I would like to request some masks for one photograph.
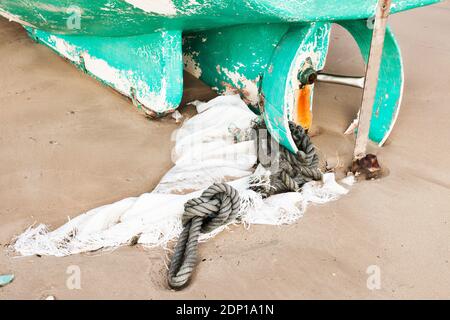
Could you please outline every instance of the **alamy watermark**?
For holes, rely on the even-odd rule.
[[[80,7],[76,6],[71,6],[66,9],[66,14],[69,15],[66,20],[66,25],[69,30],[77,30],[81,29],[81,20],[82,10]]]
[[[366,25],[368,29],[373,30],[375,26],[375,23],[376,17],[375,16],[368,18],[366,21]]]
[[[172,162],[179,165],[189,166],[198,170],[203,170],[203,178],[211,174],[210,178],[227,176],[227,170],[231,168],[247,168],[252,166],[258,161],[267,170],[273,173],[279,171],[280,157],[280,146],[272,137],[277,135],[277,131],[271,132],[264,128],[250,128],[245,130],[239,128],[233,124],[229,126],[227,131],[212,130],[210,125],[200,123],[187,129],[183,128],[176,130],[172,135],[172,141],[175,142],[175,147],[172,151]],[[202,134],[193,134],[200,131]]]
[[[367,289],[372,290],[380,290],[381,288],[381,270],[379,266],[377,265],[370,265],[366,270],[366,274],[368,274],[369,275],[366,282]]]
[[[80,290],[81,288],[81,270],[79,266],[75,265],[70,265],[72,266],[67,267],[66,272],[67,275],[69,275],[66,281],[66,287],[70,290]]]

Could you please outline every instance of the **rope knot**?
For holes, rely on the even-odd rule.
[[[198,241],[201,233],[208,233],[223,225],[227,224],[237,217],[240,206],[240,199],[237,191],[226,183],[215,183],[203,192],[199,198],[191,199],[185,203],[185,211],[182,218],[183,230],[179,237],[169,269],[169,286],[174,289],[180,289],[188,284],[197,261]],[[298,192],[305,183],[312,180],[320,180],[323,176],[318,167],[319,158],[310,138],[299,124],[289,123],[291,134],[298,149],[295,155],[285,148],[281,148],[280,155],[280,169],[270,175],[270,188],[258,186],[252,188],[264,197],[274,194],[287,191],[294,191]]]
[[[260,193],[264,198],[278,193],[292,191],[296,192],[300,191],[303,185],[308,182],[314,180],[321,180],[323,175],[319,168],[319,159],[314,145],[304,129],[301,125],[297,125],[293,122],[289,122],[289,126],[292,137],[298,149],[297,153],[292,153],[287,149],[282,146],[279,156],[279,169],[271,174],[270,179],[271,188],[257,186],[251,188],[255,191]]]
[[[185,204],[185,211],[182,217],[183,230],[179,237],[169,269],[169,286],[174,289],[180,289],[187,284],[191,276],[197,261],[198,240],[201,233],[208,233],[223,225],[230,223],[237,217],[240,207],[240,198],[238,192],[232,187],[225,183],[214,183],[202,193],[201,197],[188,200]]]

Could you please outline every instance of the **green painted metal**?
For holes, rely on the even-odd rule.
[[[369,134],[370,139],[382,145],[388,137],[395,123],[400,107],[402,97],[404,80],[403,67],[400,49],[391,29],[388,27],[386,33],[376,95],[373,111]],[[359,47],[365,62],[368,61],[372,35],[372,30],[367,27],[367,20],[358,20],[354,21],[343,21],[338,23],[349,31],[356,41]]]
[[[246,25],[217,29],[189,34],[184,37],[184,63],[187,70],[209,85],[216,88],[221,93],[239,93],[250,106],[263,109],[265,121],[272,136],[279,142],[296,152],[297,148],[290,134],[288,120],[291,120],[295,101],[294,94],[300,85],[297,76],[307,59],[311,60],[315,69],[319,70],[323,68],[328,50],[329,34],[331,27],[329,23],[318,22],[299,26],[292,26],[285,24]]]
[[[55,33],[93,35],[98,36],[126,36],[149,33],[164,29],[190,31],[195,31],[239,24],[268,23],[289,23],[365,19],[374,16],[377,0],[233,0],[54,0],[1,0],[0,5],[0,13],[15,21],[30,25],[35,28]],[[392,0],[392,14],[401,11],[438,2],[440,0]],[[69,28],[68,19],[77,15],[81,18],[80,28]]]
[[[304,68],[306,61],[310,60],[314,69],[319,70],[323,69],[328,51],[329,37],[331,26],[329,23],[322,23],[318,22],[309,25],[290,28],[278,44],[274,51],[269,68],[267,68],[263,76],[262,93],[264,96],[264,118],[267,126],[273,137],[280,143],[296,154],[297,148],[291,136],[288,123],[292,118],[295,100],[294,96],[295,90],[299,89],[300,83],[297,77],[299,71]]]
[[[48,46],[89,74],[123,94],[131,98],[135,104],[157,114],[162,114],[176,109],[181,101],[183,89],[182,40],[181,31],[170,31],[127,37],[106,37],[58,35],[26,27],[32,38]]]
[[[294,101],[293,94],[298,85],[293,76],[301,70],[306,59],[314,57],[314,70],[323,70],[328,46],[329,24],[316,24],[297,27],[291,27],[285,24],[265,25],[248,25],[217,29],[188,34],[184,38],[183,48],[185,68],[210,86],[215,87],[221,93],[238,92],[251,106],[258,107],[261,88],[264,98],[265,120],[273,136],[284,145],[295,152],[296,148],[290,136],[287,121],[291,119]],[[380,144],[384,143],[394,124],[399,110],[403,87],[403,71],[400,50],[392,32],[388,27],[385,43],[374,111],[369,135],[370,139]],[[368,58],[372,35],[372,31],[368,26],[367,20],[337,22],[351,33],[358,45],[366,62]],[[295,62],[300,57],[301,62]]]
[[[296,148],[291,138],[287,123],[292,116],[295,101],[294,94],[299,85],[297,75],[307,63],[312,63],[316,70],[322,69],[327,54],[330,23],[336,22],[344,26],[353,36],[359,45],[363,57],[367,60],[372,32],[366,20],[374,16],[377,0],[142,0],[0,0],[0,14],[25,26],[32,37],[56,51],[89,74],[133,99],[136,104],[159,115],[175,109],[181,100],[183,59],[185,69],[222,92],[239,92],[249,105],[263,109],[266,122],[273,135],[294,153]],[[403,74],[400,52],[392,32],[388,29],[370,135],[370,139],[382,144],[389,134],[397,116],[403,87]],[[398,12],[435,3],[441,0],[393,0],[391,13]]]
[[[186,34],[183,40],[183,62],[186,70],[212,87],[217,88],[218,93],[239,93],[250,106],[257,107],[259,103],[259,96],[263,75],[269,66],[274,51],[284,34],[289,30],[290,26],[286,24],[263,24],[259,25],[244,25],[210,30]]]

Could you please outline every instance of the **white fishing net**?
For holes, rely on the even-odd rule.
[[[263,200],[260,195],[249,189],[249,178],[257,161],[255,144],[252,140],[236,142],[232,130],[247,130],[256,116],[250,111],[245,103],[237,96],[220,96],[206,103],[196,103],[198,114],[185,122],[175,133],[176,144],[173,153],[174,167],[167,172],[153,192],[129,198],[93,209],[74,218],[52,232],[46,225],[40,224],[29,228],[17,238],[12,246],[15,251],[24,256],[37,255],[63,256],[102,249],[110,249],[127,244],[136,238],[138,243],[147,246],[163,246],[179,235],[182,229],[181,220],[185,201],[200,196],[203,190],[213,183],[227,181],[240,192],[241,200],[241,221],[246,224],[263,224],[278,225],[292,223],[302,216],[310,203],[323,203],[337,199],[348,191],[336,182],[332,173],[325,174],[322,182],[311,182],[305,185],[300,193],[291,192],[272,196]],[[209,239],[227,227],[225,226],[209,234],[202,236],[202,240]],[[262,167],[258,167],[256,175],[262,177],[268,174]],[[260,183],[266,183],[262,178]]]

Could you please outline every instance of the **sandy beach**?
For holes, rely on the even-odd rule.
[[[384,147],[370,146],[387,173],[382,179],[357,183],[351,187],[350,193],[336,202],[310,207],[303,218],[289,226],[235,226],[200,246],[200,261],[191,285],[180,292],[168,291],[166,283],[166,251],[161,248],[124,247],[110,252],[100,252],[63,257],[18,257],[7,249],[11,240],[34,223],[45,223],[55,228],[87,210],[125,198],[151,191],[171,165],[172,132],[179,126],[171,116],[157,120],[147,119],[124,97],[84,74],[49,49],[32,41],[19,25],[0,18],[0,274],[13,273],[16,280],[0,289],[0,299],[41,299],[51,294],[58,299],[391,299],[450,298],[450,173],[448,166],[450,157],[450,1],[398,14],[389,18],[402,50],[406,82],[402,106],[396,126]],[[315,95],[314,125],[318,133],[313,139],[323,159],[338,158],[344,165],[337,170],[343,172],[351,159],[354,138],[342,134],[355,116],[361,100],[360,89],[319,83]],[[326,71],[340,74],[363,75],[363,63],[355,43],[343,29],[334,26]],[[208,100],[216,95],[211,90],[186,74],[184,104],[195,99]],[[66,284],[69,266],[78,266],[81,271],[81,289],[70,290]],[[371,265],[380,269],[381,287],[371,291],[366,285]],[[179,109],[186,118],[194,114],[193,107],[183,106]]]

